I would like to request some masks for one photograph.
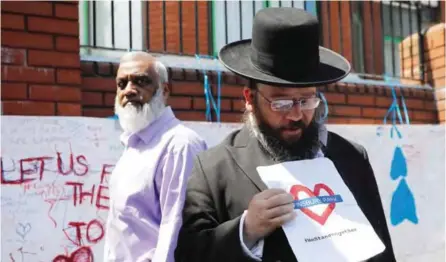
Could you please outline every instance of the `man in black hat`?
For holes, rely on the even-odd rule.
[[[376,181],[366,153],[363,147],[326,130],[321,122],[323,104],[317,90],[317,86],[338,82],[350,72],[350,66],[347,60],[337,53],[319,46],[318,20],[303,10],[292,8],[267,8],[258,12],[254,18],[252,39],[235,42],[223,47],[219,54],[220,60],[229,70],[249,80],[249,85],[242,90],[246,102],[245,123],[243,128],[232,133],[219,145],[202,153],[197,157],[188,185],[183,213],[183,225],[179,237],[175,257],[177,261],[191,262],[282,261],[297,261],[281,226],[295,217],[292,195],[281,189],[268,189],[256,171],[256,167],[289,161],[326,157],[332,161],[366,217],[385,247],[383,252],[372,257],[366,261],[393,262],[395,258]]]

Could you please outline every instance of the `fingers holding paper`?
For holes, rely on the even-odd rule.
[[[249,205],[245,221],[244,222],[244,236],[248,245],[254,243],[270,234],[270,233],[287,222],[295,218],[294,206],[293,201],[293,196],[284,190],[280,189],[268,189],[254,196]]]

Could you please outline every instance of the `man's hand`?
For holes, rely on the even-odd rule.
[[[250,248],[259,240],[265,237],[287,222],[295,218],[296,214],[294,211],[293,196],[282,189],[269,189],[255,195],[249,204],[248,210],[244,222],[244,241],[247,247]]]

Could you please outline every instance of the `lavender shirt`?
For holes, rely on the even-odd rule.
[[[193,131],[182,124],[174,115],[170,107],[167,107],[159,118],[146,128],[133,135],[123,134],[121,138],[126,148],[120,159],[116,165],[110,180],[110,208],[106,226],[104,253],[104,261],[115,261],[138,262],[142,261],[165,262],[174,262],[173,254],[176,247],[178,232],[182,224],[181,218],[187,181],[191,171],[196,154],[207,149],[206,143]]]

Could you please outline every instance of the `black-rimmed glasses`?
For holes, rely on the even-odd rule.
[[[270,103],[271,108],[273,111],[284,112],[290,111],[294,106],[294,105],[298,105],[301,110],[310,110],[314,109],[318,107],[321,100],[320,98],[316,97],[302,98],[298,100],[296,99],[283,99],[271,100],[266,97],[258,90],[257,91],[266,101]]]

